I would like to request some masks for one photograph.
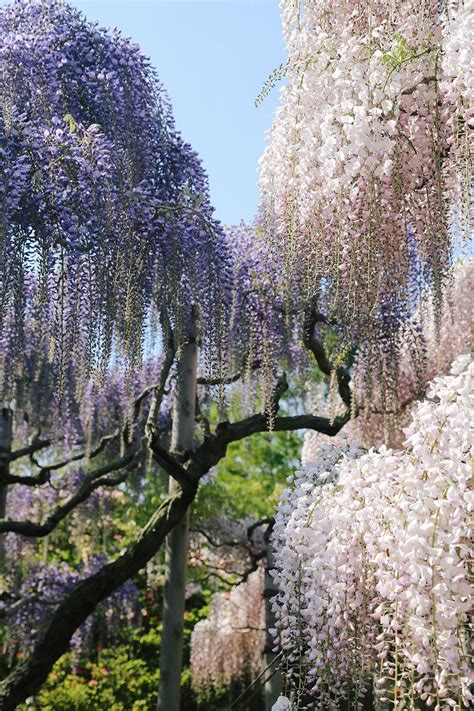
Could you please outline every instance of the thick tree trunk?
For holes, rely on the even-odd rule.
[[[160,653],[160,670],[158,711],[179,711],[181,694],[181,677],[183,657],[183,630],[187,558],[188,553],[189,511],[167,537],[166,546],[165,580],[163,610],[163,626]],[[178,373],[176,397],[174,405],[171,451],[178,456],[192,449],[195,420],[196,387],[197,369],[197,354],[195,314],[193,313],[191,326],[186,343],[180,349],[178,355]],[[176,482],[170,478],[170,494],[175,490]]]
[[[7,485],[5,479],[9,473],[9,464],[1,459],[2,454],[7,454],[11,452],[12,438],[12,412],[9,408],[3,407],[0,411],[0,519],[4,519],[6,515],[7,501]],[[5,556],[4,535],[0,533],[0,590],[3,583],[3,577],[5,574]]]
[[[275,616],[272,609],[271,600],[278,592],[270,572],[274,566],[273,552],[270,537],[266,535],[267,541],[267,545],[265,575],[264,591],[265,605],[265,625],[266,629],[265,652],[265,667],[267,668],[266,677],[267,680],[264,687],[265,711],[270,711],[280,695],[282,690],[281,676],[276,659],[276,654],[272,651],[275,643],[276,642],[268,630],[275,628]]]
[[[127,551],[113,562],[104,566],[95,574],[77,584],[66,598],[58,605],[47,628],[28,657],[20,661],[0,684],[0,711],[12,711],[28,697],[36,694],[45,681],[55,662],[67,651],[71,637],[100,603],[147,564],[157,552],[171,530],[182,520],[195,497],[199,479],[204,475],[224,457],[229,444],[269,429],[268,417],[259,413],[236,423],[221,422],[213,433],[207,435],[188,460],[188,467],[184,469],[179,459],[160,447],[159,442],[151,443],[154,459],[172,474],[179,483],[173,495],[167,498],[149,520]],[[326,418],[309,415],[290,417],[274,417],[274,431],[305,429],[313,429],[331,436],[336,435],[351,416],[348,409],[345,414],[332,421]],[[162,706],[162,711],[169,711],[180,706],[175,706]],[[187,400],[190,408],[194,408],[195,398]],[[194,422],[194,412],[190,411],[188,422]]]
[[[125,553],[112,563],[106,565],[95,574],[77,584],[72,591],[57,608],[47,629],[29,656],[15,666],[11,673],[0,684],[0,711],[12,711],[28,697],[35,695],[45,681],[55,662],[67,651],[72,635],[94,610],[98,604],[144,567],[161,546],[170,530],[182,519],[196,494],[197,486],[191,484],[183,489],[178,488],[174,496],[166,499],[141,531],[136,540]]]

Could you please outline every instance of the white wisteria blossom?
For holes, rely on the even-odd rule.
[[[472,700],[469,688],[474,680],[468,661],[469,616],[473,590],[469,579],[472,506],[471,476],[474,366],[467,355],[457,358],[449,374],[435,379],[414,412],[403,450],[374,449],[364,452],[353,445],[326,445],[318,452],[316,464],[309,463],[291,479],[279,506],[275,524],[276,568],[275,580],[280,592],[275,600],[278,634],[288,668],[288,684],[293,693],[297,709],[311,696],[314,710],[336,710],[344,699],[354,708],[369,694],[375,694],[376,704],[386,699],[394,709],[416,708],[420,702],[439,711],[468,708]]]
[[[191,659],[190,664],[193,686],[198,694],[205,695],[210,690],[227,686],[236,681],[245,682],[248,678],[259,675],[263,667],[263,653],[265,641],[265,617],[263,591],[264,581],[263,568],[249,574],[248,580],[234,587],[231,591],[219,593],[213,597],[209,618],[197,622],[193,630],[191,640]]]
[[[290,711],[292,707],[292,704],[289,698],[283,696],[279,696],[277,700],[273,706],[271,711]]]
[[[387,393],[397,373],[401,328],[411,315],[413,304],[428,283],[433,287],[438,317],[458,235],[469,234],[472,207],[473,47],[473,0],[438,2],[427,0],[282,0],[282,21],[288,56],[287,81],[260,165],[260,224],[275,255],[275,263],[282,259],[293,286],[295,274],[307,299],[316,299],[329,319],[338,323],[342,333],[340,352],[356,343],[365,343],[367,371],[382,380]]]

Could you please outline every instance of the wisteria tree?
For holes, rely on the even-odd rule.
[[[0,189],[1,459],[0,534],[45,537],[97,491],[137,480],[150,461],[170,477],[170,492],[126,551],[85,575],[59,599],[31,653],[16,664],[0,686],[0,709],[11,709],[38,690],[75,633],[97,606],[146,565],[170,533],[163,645],[159,708],[174,711],[180,703],[182,601],[187,531],[186,516],[202,478],[226,455],[228,445],[258,432],[309,429],[335,436],[357,411],[347,367],[357,350],[367,400],[376,391],[382,410],[395,411],[402,331],[426,285],[433,287],[435,324],[440,325],[455,236],[467,230],[472,92],[467,45],[472,27],[468,3],[396,2],[283,2],[283,19],[289,54],[288,81],[262,166],[259,225],[223,231],[212,215],[205,176],[196,156],[175,130],[167,96],[141,51],[118,32],[104,31],[58,0],[16,0],[0,10]],[[341,399],[340,413],[281,413],[280,404],[288,388],[287,373],[305,376],[316,365],[325,378],[330,401]],[[60,476],[66,492],[38,522],[10,517],[8,487],[33,488],[46,495]],[[243,416],[230,422],[225,410],[230,388],[243,386]],[[415,361],[420,335],[415,333],[409,350]]]
[[[282,1],[284,30],[289,57],[286,72],[288,80],[263,159],[261,178],[262,206],[260,221],[276,260],[282,259],[290,285],[297,278],[308,297],[326,304],[326,318],[339,324],[342,334],[334,350],[342,355],[357,346],[355,406],[366,409],[364,438],[372,443],[404,441],[400,425],[411,423],[405,451],[362,452],[355,444],[314,450],[318,463],[297,476],[281,505],[277,529],[280,630],[288,669],[289,692],[273,709],[360,707],[375,680],[375,708],[466,708],[471,703],[465,646],[469,620],[465,605],[472,591],[467,584],[469,503],[464,493],[472,442],[465,428],[473,410],[468,393],[473,384],[466,359],[458,360],[451,375],[433,385],[426,404],[415,405],[433,374],[448,373],[451,359],[469,346],[469,314],[449,312],[450,273],[453,257],[472,232],[472,80],[473,11],[472,2],[298,2]],[[455,287],[452,304],[464,297]]]
[[[273,634],[280,636],[285,661],[287,693],[275,708],[284,709],[314,708],[339,709],[343,703],[353,709],[368,701],[368,708],[467,709],[472,705],[472,671],[469,660],[469,640],[472,629],[470,602],[473,593],[470,572],[472,529],[472,496],[468,486],[471,473],[473,367],[468,354],[457,358],[450,373],[433,381],[425,400],[414,409],[404,450],[375,449],[365,452],[354,443],[326,444],[315,453],[302,471],[297,472],[281,500],[275,526],[277,596],[274,604],[279,618]]]
[[[39,689],[57,659],[66,651],[73,635],[98,605],[146,565],[173,529],[177,532],[201,479],[226,453],[227,445],[258,432],[312,428],[335,435],[350,416],[349,377],[342,366],[332,367],[313,326],[321,318],[314,303],[299,303],[292,314],[284,298],[272,299],[276,273],[263,259],[266,253],[254,229],[225,235],[211,214],[206,179],[197,158],[175,130],[167,97],[147,60],[129,40],[86,22],[82,15],[59,1],[16,0],[0,10],[0,136],[1,246],[0,290],[2,423],[0,444],[2,504],[0,533],[31,538],[46,537],[96,491],[136,479],[150,459],[171,477],[171,491],[129,548],[113,560],[101,563],[69,588],[52,608],[49,621],[29,654],[16,664],[0,686],[0,709],[12,709]],[[308,363],[296,338],[297,329],[323,372],[329,376],[333,369],[346,412],[335,419],[310,414],[282,415],[277,410],[288,383],[281,367]],[[11,486],[44,493],[46,514],[33,521],[9,515],[8,493]],[[248,378],[248,410],[239,421],[228,422],[225,413],[225,391],[228,385]],[[179,708],[179,642],[173,666],[162,669],[160,704],[169,710]],[[219,413],[213,420],[206,417],[206,403],[217,400]],[[181,613],[178,598],[170,608],[171,621]],[[62,495],[48,500],[48,493],[60,482]]]

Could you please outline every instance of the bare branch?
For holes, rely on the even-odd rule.
[[[352,402],[352,395],[350,387],[350,376],[347,370],[341,366],[335,367],[330,361],[322,343],[318,338],[316,332],[316,324],[324,320],[324,318],[314,310],[310,310],[307,316],[304,328],[303,341],[306,348],[311,351],[315,358],[319,368],[323,374],[330,376],[335,371],[337,379],[339,395],[347,408],[350,409]]]
[[[52,464],[42,465],[33,458],[32,459],[33,463],[41,469],[39,470],[44,470],[48,472],[58,470],[87,457],[92,459],[99,455],[105,448],[108,443],[116,439],[120,435],[120,430],[116,430],[115,432],[102,436],[95,448],[89,453],[82,451],[66,459]]]
[[[212,546],[216,548],[223,547],[234,547],[243,546],[242,542],[238,540],[226,540],[219,542],[212,538],[212,536],[206,531],[198,527],[190,529],[190,532],[198,533],[204,537]]]
[[[254,434],[272,431],[295,431],[301,429],[311,429],[330,436],[335,436],[350,419],[350,413],[348,409],[345,414],[332,419],[308,414],[293,416],[283,416],[275,417],[271,425],[265,415],[257,414],[236,422],[221,422],[217,427],[214,434],[205,438],[201,445],[192,453],[188,457],[189,463],[186,470],[189,476],[193,481],[197,481],[203,476],[225,456],[227,448],[230,443],[238,441]]]
[[[11,485],[18,484],[28,486],[40,486],[46,483],[50,480],[50,470],[47,468],[42,468],[38,474],[34,476],[21,476],[9,474],[5,474],[3,478],[3,483],[6,485]]]
[[[262,364],[260,360],[256,360],[251,364],[242,372],[238,372],[234,374],[229,376],[212,378],[198,377],[197,382],[198,385],[209,386],[225,385],[234,383],[244,378],[246,373],[250,371],[252,372],[260,368]]]
[[[36,436],[31,443],[25,447],[11,452],[5,452],[0,453],[0,460],[4,460],[6,464],[9,463],[25,456],[29,456],[33,454],[42,449],[49,447],[51,444],[51,440],[47,439],[43,440]]]
[[[80,487],[64,504],[60,506],[41,524],[29,521],[18,521],[6,519],[0,520],[0,533],[12,532],[29,537],[43,537],[49,535],[66,516],[80,504],[84,502],[94,490],[101,486],[115,486],[126,478],[137,455],[137,451],[132,451],[121,458],[96,469],[90,472]],[[106,475],[125,467],[125,472],[116,477],[106,478]]]
[[[269,516],[258,520],[248,527],[247,532],[247,536],[251,542],[252,541],[252,537],[255,530],[263,525],[273,526],[275,522],[275,518],[273,516]]]
[[[200,580],[204,581],[208,581],[212,577],[216,578],[225,584],[229,586],[233,586],[241,583],[242,582],[239,578],[237,581],[229,580],[220,572],[218,568],[214,569],[210,566],[206,566],[209,568],[209,572],[201,577],[200,575]]]
[[[201,561],[203,566],[208,570],[207,574],[203,576],[200,576],[200,579],[207,580],[213,576],[230,586],[235,586],[247,581],[250,575],[257,570],[259,566],[258,564],[266,555],[266,550],[262,550],[255,554],[249,554],[251,562],[249,566],[245,569],[243,573],[232,572],[228,572],[218,567],[210,565],[206,561]],[[230,580],[223,576],[227,575],[234,579]]]
[[[163,320],[163,328],[168,335],[167,344],[164,361],[162,366],[158,383],[155,385],[153,397],[148,416],[145,429],[149,445],[153,439],[155,431],[157,417],[166,391],[166,384],[175,356],[175,348],[172,336],[171,327],[168,322]]]

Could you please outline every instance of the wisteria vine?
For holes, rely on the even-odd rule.
[[[0,390],[3,399],[15,398],[19,382],[26,382],[24,354],[33,359],[33,384],[46,363],[58,400],[69,390],[79,402],[93,374],[122,359],[131,373],[154,343],[146,335],[160,329],[160,315],[172,324],[177,342],[193,303],[199,306],[204,341],[216,343],[222,316],[214,307],[219,302],[226,309],[229,272],[223,236],[209,203],[207,179],[196,155],[176,131],[168,98],[146,56],[117,30],[107,31],[87,21],[78,11],[58,0],[16,0],[0,9],[0,325],[1,329]]]
[[[341,700],[356,709],[370,690],[375,696],[375,705],[389,702],[394,709],[417,708],[420,702],[439,711],[468,708],[472,701],[468,643],[471,630],[470,605],[473,593],[469,570],[472,555],[472,492],[470,488],[472,449],[473,382],[474,368],[467,355],[457,358],[449,374],[433,380],[426,399],[417,406],[406,434],[405,450],[395,451],[383,447],[365,452],[355,445],[323,445],[314,461],[290,478],[290,487],[285,491],[276,516],[275,537],[277,569],[275,581],[280,591],[274,604],[279,618],[275,632],[284,650],[287,666],[288,708],[304,708],[311,698],[311,709],[338,709]]]

